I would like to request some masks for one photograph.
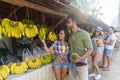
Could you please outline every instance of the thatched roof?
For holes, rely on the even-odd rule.
[[[77,9],[71,6],[70,6],[68,2],[65,2],[65,0],[1,0],[0,3],[0,14],[1,18],[7,17],[10,18],[15,19],[16,16],[18,20],[22,20],[23,19],[27,16],[28,16],[26,13],[26,7],[28,7],[29,8],[29,17],[35,21],[37,22],[35,23],[40,23],[42,22],[42,18],[43,12],[46,19],[46,23],[51,26],[55,25],[56,27],[60,25],[59,24],[63,23],[64,21],[70,13],[76,15],[79,19],[80,24],[85,24],[89,25],[93,27],[98,27],[98,26],[103,28],[105,31],[108,27],[108,25],[107,25],[100,20],[95,19],[95,18],[90,15],[86,13],[84,13]],[[14,4],[15,6],[11,5]],[[14,12],[15,9],[15,14]]]

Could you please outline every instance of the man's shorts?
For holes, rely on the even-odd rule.
[[[113,50],[114,49],[106,49],[105,47],[104,51],[104,55],[107,56],[112,56]]]
[[[68,68],[69,64],[69,62],[68,61],[63,63],[62,64],[58,62],[56,60],[53,62],[53,66],[59,68]]]

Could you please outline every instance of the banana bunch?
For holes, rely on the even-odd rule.
[[[2,30],[3,34],[6,36],[7,35],[6,28],[5,29],[6,22],[10,22],[10,19],[6,18],[4,18],[4,20],[3,18],[1,22]]]
[[[27,64],[28,64],[28,67],[31,68],[35,69],[40,67],[41,65],[41,60],[39,59],[35,59],[33,60],[29,60]]]
[[[12,63],[10,66],[11,74],[21,74],[27,71],[28,67],[26,63],[25,62],[21,62],[19,63]]]
[[[28,24],[24,24],[25,28],[25,33],[26,37],[31,38],[35,37],[38,33],[38,29],[36,25]]]
[[[47,64],[46,58],[47,57],[43,56],[40,58],[43,65],[46,64]]]
[[[41,37],[44,41],[46,38],[46,34],[47,36],[48,31],[47,27],[43,26],[40,26],[38,34],[40,38]]]
[[[0,24],[0,41],[2,38],[2,26]]]
[[[14,21],[7,18],[4,18],[2,21],[2,28],[3,30],[2,31],[4,35],[9,37],[22,38],[20,37],[24,36],[24,27],[22,23],[23,22],[18,21]]]
[[[53,62],[55,59],[55,51],[53,49],[50,53],[51,59]]]
[[[56,34],[52,31],[51,30],[48,34],[48,38],[49,40],[54,42],[57,38]]]
[[[51,55],[51,60],[54,61],[55,59],[55,54],[51,54],[50,57]]]
[[[45,56],[43,56],[40,58],[42,63],[43,64],[47,64],[51,62],[52,62],[51,56],[49,55]]]
[[[7,78],[10,73],[10,70],[8,66],[7,65],[4,65],[0,66],[0,80],[5,80],[3,79]]]

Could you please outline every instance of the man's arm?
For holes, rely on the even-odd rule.
[[[88,57],[88,55],[89,57],[93,50],[93,47],[91,39],[88,33],[86,33],[85,32],[84,37],[83,43],[86,49],[86,50],[85,54],[79,57],[78,58],[78,59],[73,62],[79,62],[84,59]]]
[[[91,39],[88,33],[85,33],[83,44],[84,44],[85,48],[87,48],[86,52],[82,57],[81,55],[81,59],[84,59],[88,57],[92,52],[93,51],[93,47]]]
[[[116,41],[114,40],[110,40],[110,42],[106,42],[105,44],[112,45],[114,45],[112,44]]]

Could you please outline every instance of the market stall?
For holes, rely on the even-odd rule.
[[[0,36],[1,42],[3,41],[7,41],[7,45],[9,52],[6,52],[6,55],[2,56],[1,55],[1,60],[4,65],[1,65],[1,68],[0,73],[1,71],[0,78],[2,80],[4,79],[9,80],[55,80],[54,74],[52,68],[52,62],[55,58],[54,51],[51,52],[51,55],[46,55],[46,52],[43,50],[42,45],[39,40],[38,37],[39,36],[47,42],[47,46],[50,46],[57,38],[57,32],[61,26],[65,28],[65,20],[69,14],[73,14],[77,16],[79,19],[79,24],[82,29],[86,29],[86,31],[98,26],[102,26],[106,31],[107,27],[108,26],[106,25],[100,21],[97,20],[91,16],[85,13],[83,13],[72,7],[66,3],[62,2],[58,0],[1,0],[0,3],[0,18],[1,16],[0,21],[1,22],[0,27]],[[106,27],[103,27],[103,26],[107,26]]]

